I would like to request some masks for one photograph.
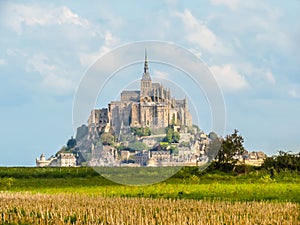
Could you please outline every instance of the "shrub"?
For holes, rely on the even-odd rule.
[[[14,179],[12,178],[0,178],[0,190],[9,190],[12,186],[14,182]]]

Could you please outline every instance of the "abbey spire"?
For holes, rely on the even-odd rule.
[[[148,67],[147,54],[147,49],[145,49],[145,55],[144,68],[144,72],[145,74],[148,73]]]
[[[152,89],[152,83],[151,78],[149,73],[148,62],[147,55],[147,51],[145,48],[145,55],[144,68],[144,72],[141,81],[141,97],[145,96],[149,96],[150,92]]]
[[[147,51],[145,48],[145,55],[144,68],[144,72],[142,78],[142,80],[147,80],[151,81],[151,78],[149,73],[148,62],[147,55]]]

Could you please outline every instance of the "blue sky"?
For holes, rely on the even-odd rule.
[[[163,1],[90,1],[84,4],[79,1],[0,1],[0,120],[1,124],[0,137],[0,165],[35,165],[35,158],[43,152],[48,156],[53,154],[74,134],[72,124],[72,105],[77,86],[84,74],[97,58],[109,51],[127,43],[146,40],[155,40],[171,42],[186,48],[205,61],[223,91],[227,113],[226,134],[237,128],[245,139],[245,145],[248,150],[261,150],[269,154],[274,154],[279,150],[299,152],[300,146],[299,135],[300,119],[300,22],[299,18],[300,0],[281,1],[277,0],[267,1],[220,0],[190,1],[167,0]],[[150,66],[150,72],[164,73],[156,68]]]

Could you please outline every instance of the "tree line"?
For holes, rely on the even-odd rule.
[[[289,152],[279,151],[278,155],[276,155],[269,157],[266,158],[263,165],[262,164],[262,168],[269,169],[274,169],[278,172],[282,171],[283,170],[300,171],[300,152],[298,153],[293,153]]]
[[[238,130],[235,129],[233,133],[228,135],[221,140],[221,144],[219,150],[215,155],[215,157],[212,161],[211,166],[210,164],[210,169],[214,169],[219,170],[224,172],[228,172],[235,169],[237,161],[237,156],[242,155],[246,152],[244,145],[244,138],[240,135]],[[275,170],[278,172],[285,170],[296,171],[300,171],[300,153],[294,153],[282,151],[279,151],[277,155],[274,155],[266,158],[260,169],[266,169]],[[215,143],[213,138],[212,145]]]

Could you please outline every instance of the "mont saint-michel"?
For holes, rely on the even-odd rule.
[[[37,166],[78,166],[82,165],[95,166],[170,166],[196,165],[200,162],[208,161],[207,148],[211,140],[210,136],[201,131],[197,125],[193,125],[193,119],[189,110],[188,100],[184,95],[182,99],[174,98],[171,90],[160,83],[154,82],[150,76],[147,54],[145,51],[144,67],[140,82],[140,90],[122,90],[120,100],[109,102],[106,108],[92,109],[86,125],[83,125],[77,129],[76,137],[68,140],[67,145],[63,147],[53,156],[48,159],[43,155],[36,159]]]

